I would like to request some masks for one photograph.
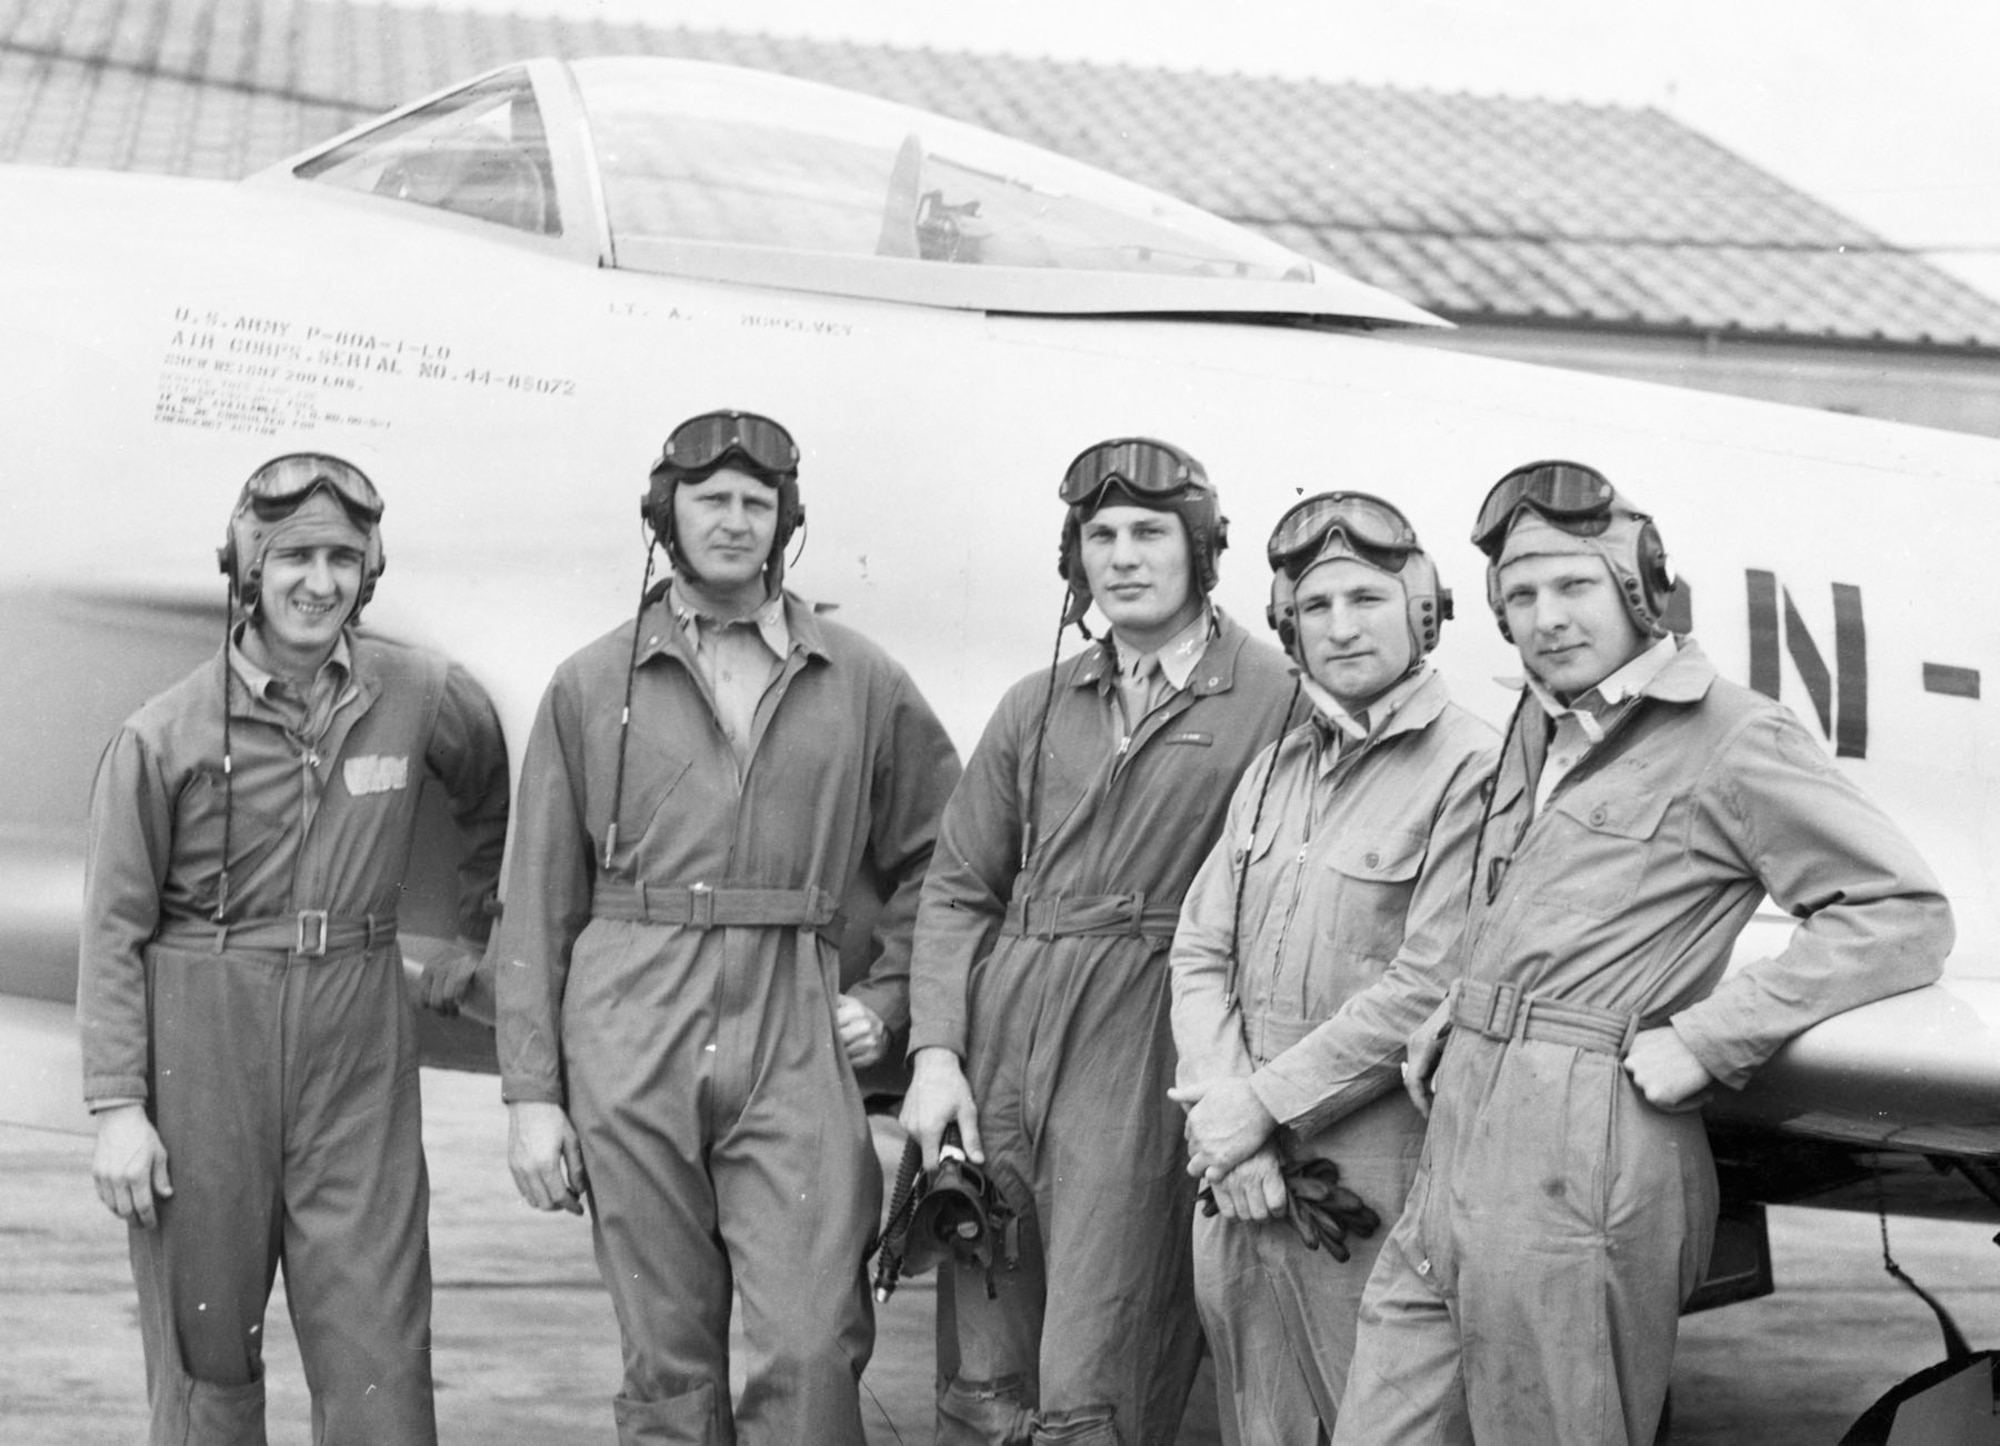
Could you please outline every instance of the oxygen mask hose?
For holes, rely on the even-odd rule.
[[[913,1137],[906,1140],[892,1193],[888,1214],[878,1248],[877,1265],[873,1286],[875,1302],[884,1304],[894,1292],[903,1267],[909,1230],[917,1201],[915,1185],[921,1169],[922,1155],[920,1143]]]

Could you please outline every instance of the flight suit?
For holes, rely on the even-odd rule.
[[[1283,731],[1294,685],[1283,657],[1219,614],[1219,626],[1189,680],[1124,737],[1108,643],[1060,664],[1043,735],[1048,674],[1029,675],[1003,697],[946,812],[917,924],[911,1047],[946,1046],[964,1058],[990,1173],[1019,1217],[1015,1260],[992,1273],[957,1265],[947,1286],[957,1334],[940,1342],[940,1442],[1170,1442],[1178,1429],[1199,1351],[1187,1246],[1193,1204],[1180,1109],[1166,1097],[1174,1076],[1167,955],[1184,892],[1218,834],[1229,795],[1250,759]],[[1044,739],[1033,808],[1037,842],[1024,866],[1022,851],[1037,734]]]
[[[785,595],[790,651],[755,710],[744,768],[722,728],[692,645],[662,599],[642,615],[622,788],[618,787],[619,717],[635,635],[628,623],[567,659],[545,692],[527,748],[499,957],[499,1040],[504,1098],[564,1105],[581,1139],[597,1256],[624,1338],[624,1379],[614,1407],[621,1442],[862,1443],[857,1381],[872,1352],[873,1322],[863,1265],[881,1217],[881,1178],[858,1088],[837,1036],[839,902],[865,860],[888,887],[870,976],[849,990],[894,1030],[906,1020],[910,928],[939,813],[959,772],[952,744],[904,671],[870,642]],[[728,1335],[732,1290],[740,1293],[750,1351],[742,1399],[731,1413]],[[616,807],[620,830],[607,868],[599,855]]]
[[[461,669],[415,649],[348,634],[352,686],[316,747],[299,741],[278,709],[228,673],[233,788],[222,786],[225,661],[219,657],[138,710],[106,748],[93,786],[78,990],[86,1101],[144,1100],[166,1150],[174,1194],[159,1201],[157,1227],[129,1230],[156,1444],[263,1442],[262,1322],[274,1273],[281,1262],[313,1407],[316,1443],[433,1442],[427,1184],[420,1134],[418,1055],[396,939],[396,917],[426,772],[444,786],[465,842],[458,927],[473,939],[485,935],[505,836],[508,786],[505,744],[491,702]],[[214,925],[227,805],[230,861],[227,926]]]
[[[1441,676],[1426,671],[1370,710],[1391,709],[1362,742],[1316,720],[1289,733],[1239,784],[1224,832],[1189,891],[1173,946],[1173,1023],[1182,1085],[1240,1074],[1281,1126],[1279,1141],[1294,1159],[1325,1158],[1386,1224],[1374,1238],[1349,1237],[1350,1261],[1307,1249],[1286,1219],[1257,1223],[1198,1215],[1194,1223],[1195,1283],[1202,1322],[1216,1362],[1224,1441],[1234,1446],[1323,1441],[1330,1435],[1351,1356],[1361,1293],[1389,1223],[1399,1214],[1415,1173],[1425,1125],[1399,1085],[1405,1041],[1442,999],[1455,963],[1474,840],[1498,742],[1489,726],[1450,702]]]
[[[1516,714],[1479,844],[1464,955],[1420,1176],[1370,1281],[1336,1443],[1473,1442],[1541,1446],[1650,1445],[1669,1384],[1679,1311],[1706,1267],[1716,1211],[1715,1175],[1699,1111],[1663,1112],[1647,1103],[1620,1066],[1636,1031],[1668,1024],[1722,1087],[1737,1088],[1790,1037],[1832,1014],[1936,979],[1954,933],[1937,881],[1898,828],[1845,778],[1783,706],[1719,678],[1697,645],[1687,640],[1538,810],[1532,805],[1547,749],[1546,715],[1531,704]],[[1766,895],[1801,921],[1784,950],[1723,977],[1735,938]]]

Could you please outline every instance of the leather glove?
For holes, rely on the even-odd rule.
[[[1373,1236],[1380,1226],[1380,1216],[1354,1192],[1339,1183],[1339,1168],[1333,1160],[1315,1158],[1300,1162],[1287,1162],[1283,1167],[1288,1199],[1288,1219],[1308,1250],[1326,1249],[1341,1263],[1352,1259],[1347,1244],[1349,1236],[1365,1239]]]

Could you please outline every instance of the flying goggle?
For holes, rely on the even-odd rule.
[[[797,473],[800,453],[787,429],[762,415],[735,411],[705,413],[682,423],[670,434],[654,472],[668,469],[691,473],[712,470],[734,455],[749,463],[755,471],[772,475]]]
[[[266,522],[289,515],[314,491],[325,487],[358,525],[371,526],[379,522],[385,507],[382,498],[368,476],[341,459],[321,454],[297,453],[280,456],[258,468],[244,485],[243,500]]]
[[[1604,476],[1590,467],[1565,461],[1541,461],[1515,469],[1497,482],[1482,504],[1471,540],[1491,559],[1498,555],[1515,514],[1526,506],[1561,530],[1579,536],[1601,536],[1611,524],[1615,490]]]
[[[1192,488],[1206,487],[1206,476],[1199,464],[1173,446],[1145,438],[1125,438],[1096,444],[1078,455],[1069,466],[1059,489],[1060,500],[1073,507],[1088,503],[1114,482],[1138,497],[1171,498]]]
[[[1307,498],[1283,514],[1267,544],[1267,559],[1274,572],[1281,571],[1296,580],[1301,571],[1322,553],[1330,537],[1339,532],[1356,555],[1371,565],[1389,572],[1400,572],[1411,554],[1421,548],[1415,530],[1399,510],[1373,495],[1355,492],[1335,492]]]

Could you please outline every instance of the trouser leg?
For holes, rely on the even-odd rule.
[[[1013,1152],[1004,1141],[988,1136],[988,1170],[1010,1205],[1020,1212],[1016,1228],[1017,1254],[1011,1265],[997,1257],[993,1272],[949,1261],[940,1266],[940,1321],[955,1328],[948,1347],[952,1370],[943,1371],[948,1346],[940,1344],[941,1375],[936,1446],[1024,1446],[1030,1439],[1039,1392],[1039,1347],[1046,1288],[1040,1232],[1027,1182],[1004,1162]]]
[[[1044,1439],[1145,1445],[1174,1442],[1202,1350],[1190,1255],[1195,1186],[1187,1175],[1182,1113],[1166,1096],[1174,1060],[1163,975],[1164,959],[1113,956],[1093,989],[1073,1003],[1067,1023],[1072,1032],[1063,1054],[1036,1087],[1048,1102],[1036,1141],[1035,1173],[1049,1288],[1042,1325],[1040,1399]],[[1092,1420],[1106,1423],[1094,1435],[1081,1431]],[[1153,994],[1145,1011],[1135,1005]]]
[[[293,966],[290,984],[294,1038],[289,1073],[292,1097],[285,1169],[284,1261],[288,1298],[312,1400],[316,1446],[429,1446],[436,1441],[430,1335],[431,1283],[427,1233],[429,1196],[421,1136],[420,1084],[414,1020],[402,993],[399,955],[387,947],[367,955]]]
[[[167,1154],[175,1194],[160,1201],[156,1228],[131,1228],[129,1241],[146,1362],[153,1446],[260,1446],[264,1443],[263,1316],[277,1264],[282,1114],[281,976],[267,961],[156,947],[151,953],[154,1076],[150,1109]]]
[[[864,1446],[858,1382],[872,1352],[875,1319],[864,1266],[882,1209],[881,1174],[855,1082],[829,1027],[769,1062],[743,1111],[717,1141],[711,1159],[721,1232],[735,1271],[747,1344],[744,1387],[735,1412],[738,1436],[749,1446]]]
[[[1215,1365],[1217,1392],[1221,1408],[1221,1433],[1225,1446],[1262,1446],[1263,1442],[1308,1445],[1325,1437],[1307,1373],[1313,1363],[1297,1359],[1272,1269],[1284,1270],[1285,1261],[1265,1262],[1266,1246],[1283,1243],[1265,1238],[1278,1230],[1296,1241],[1287,1223],[1248,1223],[1198,1215],[1193,1226],[1194,1273],[1199,1314]]]
[[[977,1017],[983,1015],[993,1043],[977,1041],[966,1067],[979,1107],[987,1176],[1016,1215],[1013,1261],[996,1258],[992,1273],[947,1260],[940,1268],[939,1333],[939,1375],[937,1446],[1026,1446],[1039,1396],[1039,1353],[1046,1292],[1041,1225],[1033,1182],[1033,1154],[1026,1126],[1023,1073],[1031,1027],[1026,1019],[1006,1012],[1023,1004],[1012,990],[982,997]]]
[[[1471,1412],[1485,1441],[1514,1446],[1651,1446],[1670,1380],[1679,1311],[1706,1264],[1714,1220],[1714,1176],[1699,1115],[1666,1115],[1645,1104],[1613,1057],[1533,1042],[1510,1047],[1482,1116],[1477,1144],[1462,1150],[1454,1201],[1463,1226],[1458,1292],[1467,1342],[1466,1380]]]
[[[1385,1243],[1364,1290],[1355,1348],[1332,1439],[1335,1446],[1471,1446],[1474,1441],[1461,1369],[1462,1345],[1458,1323],[1447,1299],[1431,1281],[1432,1266],[1417,1248],[1411,1215],[1406,1215]]]
[[[1066,1426],[1071,1434],[1039,1431],[1038,1440],[1117,1443],[1122,1446],[1174,1441],[1202,1349],[1191,1258],[1194,1183],[1184,1173],[1183,1154],[1162,1141],[1130,1158],[1089,1137],[1064,1139],[1052,1128],[1046,1146],[1044,1207],[1048,1292],[1042,1325],[1040,1407],[1044,1427]],[[1079,1434],[1082,1422],[1104,1421],[1097,1434]]]
[[[590,1184],[589,1202],[596,1259],[620,1328],[624,1372],[613,1409],[621,1446],[727,1446],[735,1440],[728,1402],[728,1328],[733,1279],[718,1231],[715,1193],[703,1160],[698,1097],[692,1081],[646,1083],[651,1072],[645,1062],[599,1052],[589,1061],[572,1045],[571,1107]]]

